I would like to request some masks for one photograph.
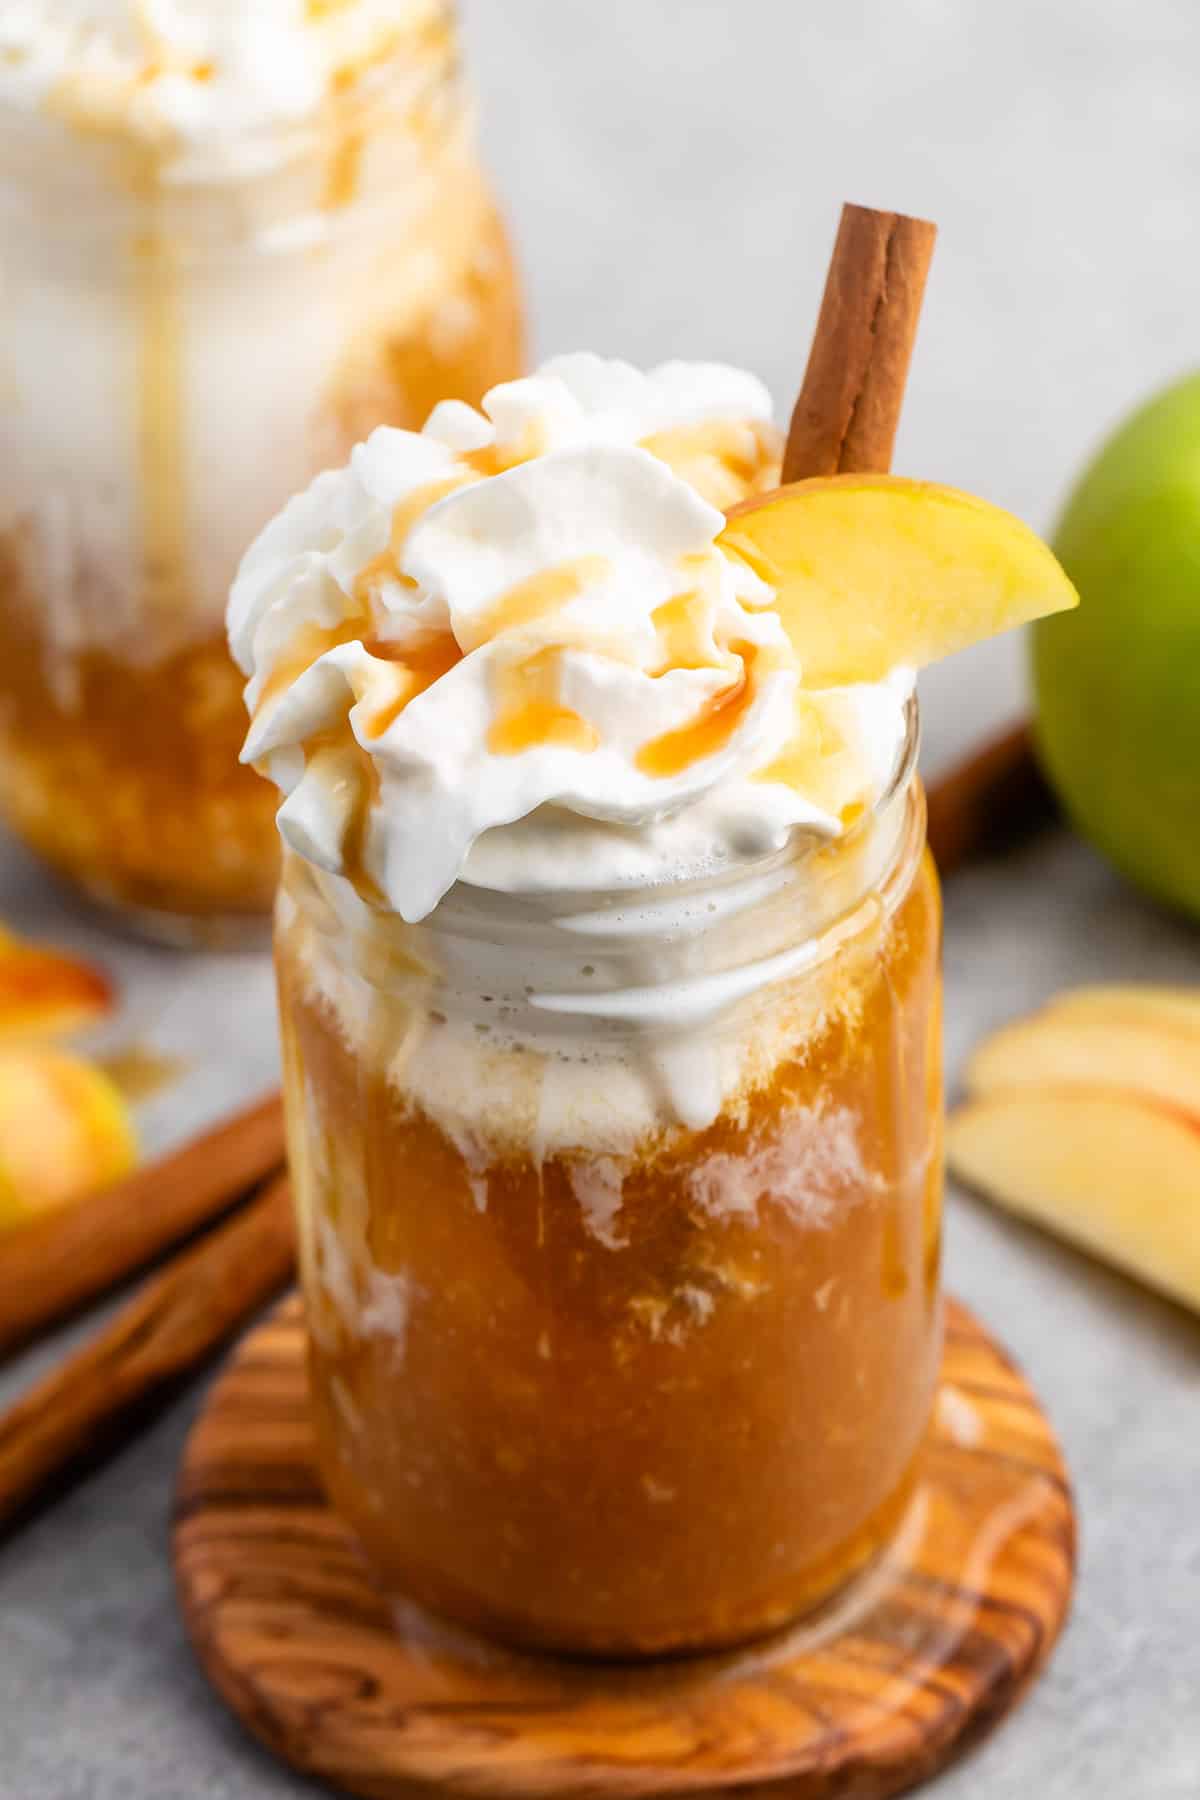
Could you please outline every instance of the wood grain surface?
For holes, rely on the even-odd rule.
[[[236,1351],[195,1428],[180,1471],[174,1541],[176,1577],[188,1630],[209,1677],[247,1727],[294,1766],[352,1794],[392,1800],[436,1793],[481,1796],[769,1795],[870,1800],[898,1793],[932,1774],[1011,1709],[1051,1649],[1068,1611],[1074,1564],[1074,1509],[1060,1449],[1038,1403],[1018,1371],[965,1309],[950,1303],[940,1393],[912,1509],[888,1557],[818,1618],[734,1655],[634,1665],[590,1664],[508,1653],[391,1606],[381,1597],[321,1491],[307,1419],[302,1315],[294,1297]]]

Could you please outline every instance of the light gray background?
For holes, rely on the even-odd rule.
[[[592,345],[644,362],[675,355],[722,356],[758,368],[785,409],[799,379],[841,199],[923,212],[942,227],[895,466],[976,489],[1046,528],[1082,456],[1123,409],[1197,359],[1200,260],[1193,240],[1200,179],[1200,10],[1183,0],[702,0],[474,0],[467,31],[491,164],[517,227],[540,351]],[[1066,1442],[1082,1504],[1083,1562],[1076,1617],[1050,1671],[1018,1717],[937,1789],[948,1800],[1197,1799],[1200,1769],[1200,1329],[1189,1317],[973,1201],[951,1195],[947,1277],[1006,1338],[1034,1375]],[[13,1800],[237,1800],[310,1792],[246,1741],[196,1673],[173,1606],[165,1549],[170,1479],[200,1392],[196,1388],[153,1428],[0,1552],[0,1795]],[[1200,938],[1136,898],[1084,848],[1060,836],[953,881],[946,905],[949,1081],[980,1032],[1069,983],[1103,976],[1196,981]],[[152,1151],[269,1084],[275,1065],[270,975],[264,957],[183,959],[112,940],[13,848],[0,852],[0,916],[103,957],[123,981],[125,1006],[110,1039],[139,1041],[186,1060],[186,1078],[141,1113]],[[926,759],[934,768],[1021,707],[1021,647],[1005,642],[948,663],[926,683]],[[67,1334],[3,1375],[6,1395],[62,1350]]]

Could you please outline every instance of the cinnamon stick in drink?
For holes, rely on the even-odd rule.
[[[843,210],[803,384],[794,409],[783,461],[783,482],[842,473],[883,473],[889,469],[936,231],[932,223],[900,214],[846,205]],[[1052,816],[1054,803],[1035,760],[1028,726],[1018,726],[988,744],[931,786],[928,795],[928,839],[943,877],[991,845]]]
[[[201,1364],[219,1345],[284,1287],[292,1272],[294,1235],[288,1181],[280,1174],[242,1210],[145,1284],[106,1327],[0,1416],[0,1528],[22,1515],[62,1470],[106,1442],[119,1426],[170,1392],[179,1379]]]
[[[216,1217],[285,1163],[281,1097],[275,1093],[164,1158],[140,1168],[119,1183],[13,1230],[0,1240],[0,1353],[7,1352],[150,1261],[155,1255]]]
[[[889,468],[936,229],[932,223],[896,213],[846,205],[843,210],[807,368],[791,421],[783,463],[783,483],[838,473],[886,472]]]

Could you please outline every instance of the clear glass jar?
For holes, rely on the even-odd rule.
[[[63,874],[165,938],[215,938],[270,906],[279,861],[270,789],[237,761],[245,727],[240,678],[224,647],[223,614],[229,585],[245,545],[289,497],[381,421],[415,428],[446,393],[472,399],[521,371],[521,327],[514,269],[502,226],[477,163],[471,119],[460,86],[454,21],[443,9],[396,8],[416,20],[370,68],[345,71],[324,112],[260,154],[248,138],[221,179],[93,120],[0,108],[0,287],[4,300],[0,425],[0,807],[18,833]]]
[[[838,845],[799,847],[719,879],[637,894],[510,896],[459,885],[420,927],[369,909],[346,882],[287,856],[276,933],[290,1139],[320,1458],[329,1490],[388,1590],[502,1641],[581,1653],[634,1655],[732,1644],[777,1626],[819,1603],[865,1564],[897,1528],[931,1403],[939,1352],[941,1133],[939,896],[924,840],[924,801],[909,764],[888,797]]]

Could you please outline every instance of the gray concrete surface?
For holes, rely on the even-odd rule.
[[[640,359],[715,354],[756,365],[784,405],[797,380],[842,197],[926,212],[943,226],[896,466],[975,488],[1045,526],[1087,446],[1130,402],[1195,359],[1198,259],[1191,237],[1200,151],[1200,14],[1181,0],[903,0],[690,0],[654,7],[645,1],[474,0],[468,28],[491,161],[518,227],[541,349],[596,345]],[[1054,1663],[1020,1715],[936,1790],[948,1800],[1197,1800],[1200,1784],[1200,1325],[1079,1256],[952,1193],[948,1281],[1001,1332],[1034,1376],[1062,1433],[1079,1489],[1084,1555],[1076,1616]],[[0,1551],[0,1795],[9,1800],[232,1800],[310,1793],[245,1740],[197,1674],[174,1610],[165,1551],[170,1479],[201,1390],[196,1387],[148,1432]],[[1200,935],[1139,901],[1087,850],[1060,835],[954,881],[947,901],[948,1063],[951,1082],[979,1033],[1069,982],[1110,977],[1200,979]],[[148,1149],[162,1147],[273,1080],[275,1057],[270,974],[264,957],[183,959],[113,940],[10,846],[0,848],[0,918],[102,955],[123,982],[125,1007],[112,1035],[184,1059],[185,1078],[142,1111]],[[934,767],[1020,706],[1021,656],[1017,645],[991,646],[939,669],[926,687],[927,754]],[[71,1341],[66,1333],[0,1377],[2,1399]]]

